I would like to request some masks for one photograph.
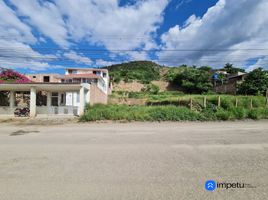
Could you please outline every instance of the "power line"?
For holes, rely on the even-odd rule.
[[[52,47],[33,47],[32,50],[53,50],[72,51],[83,51],[102,52],[126,52],[133,52],[131,51],[138,52],[170,52],[191,51],[189,52],[194,51],[192,52],[198,51],[196,52],[203,51],[211,52],[220,51],[268,51],[268,49],[266,48],[254,48],[226,49],[183,49],[184,48],[180,49],[109,49],[83,48],[72,48],[68,49]],[[0,50],[13,51],[21,50],[25,51],[25,49],[26,48],[17,46],[18,47],[13,46],[12,48],[6,48],[0,47]]]

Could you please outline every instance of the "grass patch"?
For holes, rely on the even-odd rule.
[[[195,110],[191,110],[187,107],[181,106],[168,105],[162,106],[141,106],[137,105],[133,106],[123,105],[96,105],[87,107],[85,114],[81,116],[80,121],[88,121],[111,120],[116,120],[139,121],[209,121],[220,120],[224,121],[229,120],[254,119],[254,120],[263,119],[268,119],[268,109],[266,108],[247,109],[243,108],[236,108],[228,106],[226,108],[217,108],[212,106],[205,109]]]

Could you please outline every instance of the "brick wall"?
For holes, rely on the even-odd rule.
[[[218,93],[222,93],[235,95],[236,94],[237,86],[236,82],[233,82],[225,84],[221,85],[218,85],[214,87],[214,92]]]
[[[107,104],[108,100],[108,95],[104,93],[101,89],[98,88],[96,84],[91,84],[90,89],[90,105],[93,105],[98,103],[103,104]]]

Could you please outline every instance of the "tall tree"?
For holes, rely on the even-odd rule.
[[[228,73],[230,74],[234,74],[240,72],[245,72],[245,70],[243,69],[234,67],[233,64],[227,63],[226,63],[223,69]]]
[[[258,68],[249,73],[244,82],[239,86],[238,87],[238,91],[240,94],[251,95],[265,95],[266,92],[268,88],[268,72],[263,70],[262,68]]]
[[[207,71],[201,69],[190,67],[188,67],[180,73],[177,76],[174,81],[174,83],[179,85],[184,91],[184,92],[191,93],[202,93],[210,91],[212,88],[211,77],[211,73]]]

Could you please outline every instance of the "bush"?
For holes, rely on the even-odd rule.
[[[245,119],[247,117],[247,113],[245,109],[241,108],[233,108],[230,110],[232,114],[232,118],[235,119]]]
[[[201,108],[200,103],[201,99],[197,99],[193,106],[194,111],[189,109],[189,97],[186,97],[181,98],[168,101],[158,100],[160,101],[149,101],[147,106],[141,105],[130,106],[126,105],[101,105],[87,106],[85,114],[79,119],[82,121],[112,120],[145,121],[203,121],[224,120],[247,119],[247,118],[256,120],[261,119],[268,119],[268,108],[262,107],[252,109],[240,107],[234,107],[233,103],[232,103],[234,99],[228,99],[222,98],[223,102],[221,108],[217,108],[213,101],[215,100],[214,97],[208,102],[206,108]],[[142,93],[132,93],[138,95]],[[248,102],[249,97],[244,103]],[[147,93],[143,94],[147,96]],[[191,96],[194,98],[197,96]]]
[[[120,80],[124,80],[126,82],[130,82],[134,80],[147,84],[154,80],[159,80],[160,78],[160,72],[161,66],[155,63],[148,61],[135,61],[133,62],[125,63],[114,65],[107,67],[112,78],[116,83],[120,82]]]
[[[87,109],[85,113],[80,119],[82,121],[86,121],[109,120],[125,120],[132,121],[130,120],[141,121],[183,121],[187,120],[189,121],[204,120],[204,116],[198,112],[194,112],[189,109],[185,107],[167,106],[138,106],[116,105],[95,105],[97,106],[92,106]]]
[[[265,110],[261,109],[253,109],[249,111],[248,116],[250,119],[258,120],[262,118],[265,118],[264,114],[265,116]]]
[[[158,86],[154,84],[151,83],[147,85],[145,89],[145,92],[149,92],[151,94],[158,94],[160,90],[159,86]]]
[[[216,116],[218,120],[221,120],[226,121],[230,119],[231,115],[232,114],[228,111],[221,109],[220,109],[216,112]]]
[[[221,106],[222,108],[227,110],[233,108],[234,106],[234,104],[230,98],[225,98],[227,97],[223,98],[225,97],[221,98]]]

